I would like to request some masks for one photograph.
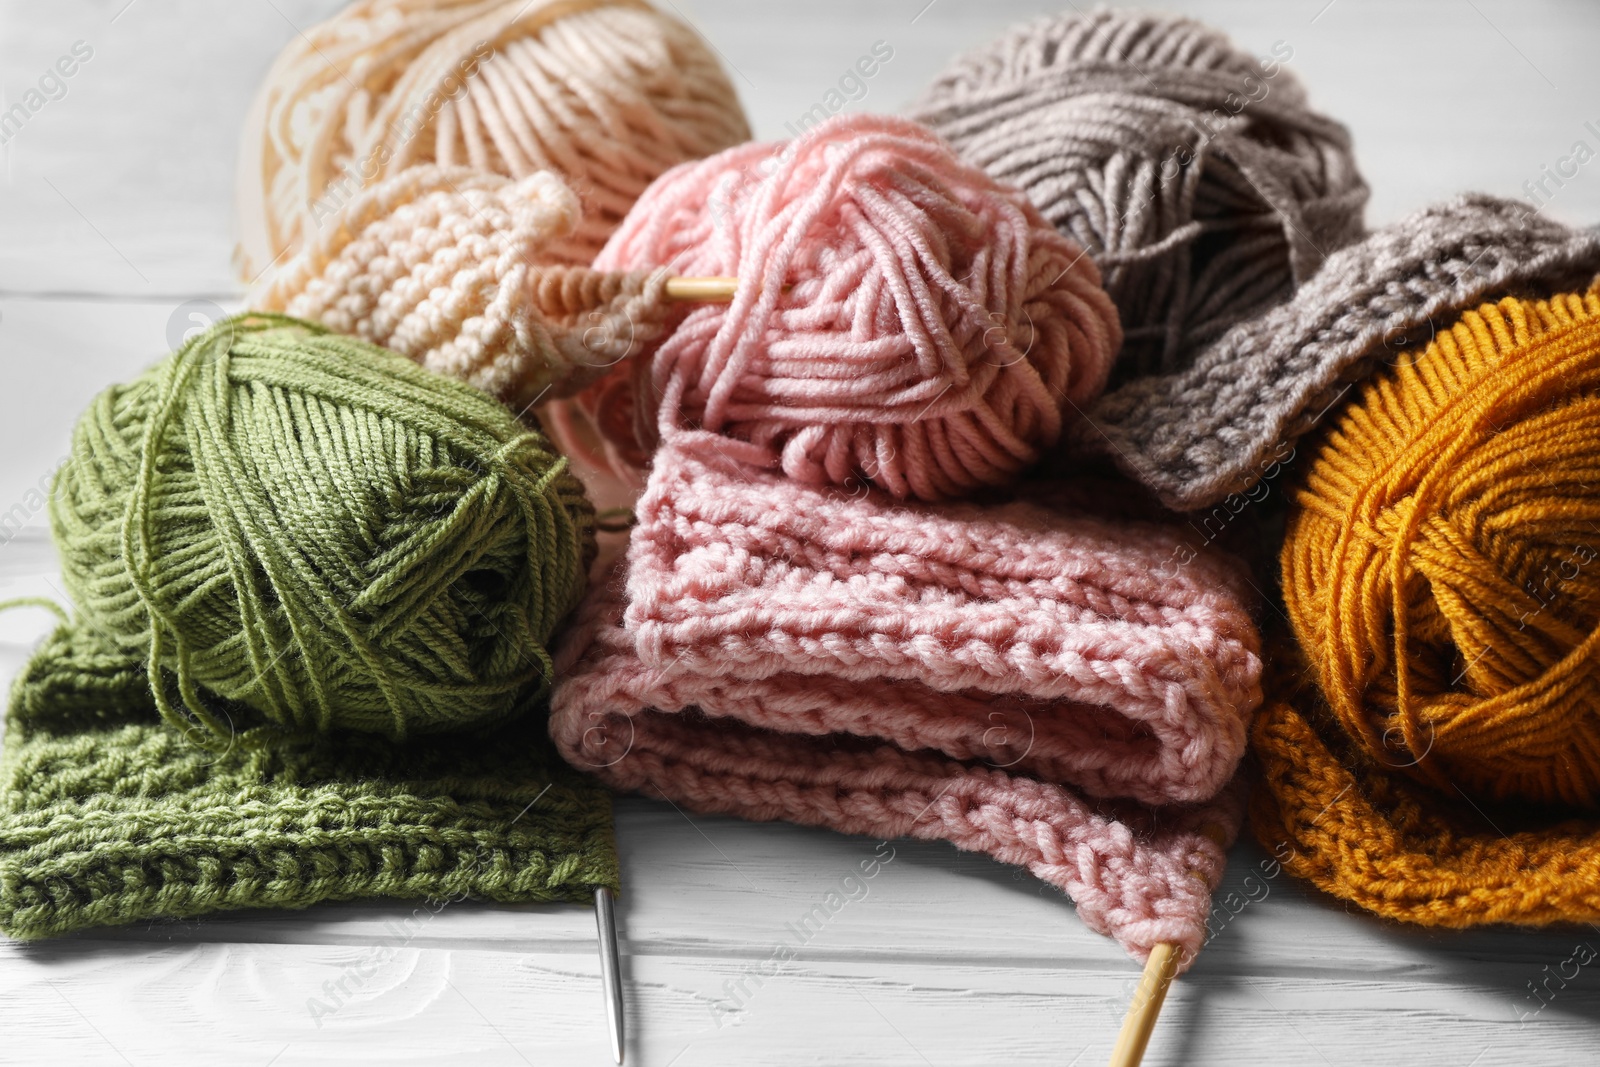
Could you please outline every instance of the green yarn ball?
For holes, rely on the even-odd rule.
[[[298,734],[352,729],[396,738],[502,720],[532,708],[552,679],[547,644],[582,595],[594,548],[592,507],[563,456],[488,396],[384,349],[282,316],[247,313],[199,335],[133,382],[103,391],[81,418],[51,500],[51,519],[67,586],[84,625],[146,658],[162,715],[188,731],[225,737],[251,727],[252,712]]]

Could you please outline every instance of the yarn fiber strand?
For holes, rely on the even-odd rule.
[[[1346,128],[1310,109],[1302,86],[1276,59],[1259,60],[1235,47],[1224,35],[1192,20],[1120,11],[1062,14],[1027,24],[956,59],[913,107],[912,114],[951,141],[963,159],[1024,190],[1043,215],[1096,259],[1128,337],[1112,383],[1138,375],[1178,371],[1229,326],[1286,298],[1317,271],[1325,255],[1361,236],[1367,188],[1358,172]]]
[[[287,250],[297,250],[325,228],[357,189],[418,164],[436,163],[514,178],[551,170],[574,184],[584,204],[576,231],[550,248],[548,261],[586,265],[650,181],[673,165],[746,141],[751,134],[736,95],[714,54],[689,25],[636,0],[360,0],[290,40],[266,78],[246,122],[237,186],[241,274],[252,281]]]
[[[242,706],[294,731],[359,730],[394,738],[501,720],[531,709],[552,679],[548,645],[559,623],[581,598],[594,549],[592,508],[564,459],[483,393],[417,367],[397,354],[284,317],[253,314],[220,322],[134,382],[103,391],[80,421],[49,507],[66,585],[85,624],[146,656],[158,706],[172,723],[230,737]]]
[[[653,184],[595,262],[596,269],[643,270],[667,267],[682,275],[734,275],[741,280],[732,304],[684,308],[663,337],[635,358],[631,391],[619,392],[608,382],[584,399],[623,406],[622,412],[594,405],[595,425],[614,434],[631,423],[633,440],[616,442],[618,454],[640,464],[669,424],[698,426],[721,434],[745,461],[810,485],[872,485],[898,497],[939,501],[1010,480],[1058,439],[1067,417],[1099,393],[1121,340],[1115,311],[1080,248],[1051,229],[1021,195],[961,162],[927,129],[902,118],[836,116],[787,144],[751,144],[676,169]]]
[[[1293,867],[1339,895],[1392,917],[1443,925],[1595,918],[1593,890],[1571,892],[1553,883],[1596,865],[1593,832],[1561,817],[1593,812],[1600,800],[1600,459],[1600,291],[1535,300],[1509,298],[1468,313],[1426,347],[1369,381],[1331,427],[1296,493],[1283,552],[1284,599],[1311,672],[1306,682],[1287,681],[1254,733],[1269,786],[1257,800],[1262,840],[1282,834],[1301,855]],[[1306,811],[1324,808],[1327,818],[1307,820]]]

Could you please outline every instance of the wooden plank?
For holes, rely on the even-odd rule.
[[[370,1062],[605,1063],[597,960],[590,954],[423,947],[398,941],[367,946],[196,944],[147,949],[123,943],[81,942],[37,952],[11,943],[0,948],[0,992],[8,1006],[6,1052],[15,1062],[184,1062],[226,1054],[230,1062]],[[633,954],[624,960],[633,1019],[631,1062],[772,1064],[865,1062],[893,1064],[1103,1063],[1119,1022],[1124,992],[1114,972],[990,967],[957,959],[938,965],[796,958],[756,981],[745,961]],[[1187,978],[1176,984],[1147,1062],[1387,1062],[1402,1047],[1401,1063],[1589,1062],[1600,995],[1592,984],[1562,990],[1534,1017],[1515,991],[1486,975],[1456,984],[1324,976]]]

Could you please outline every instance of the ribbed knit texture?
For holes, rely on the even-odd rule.
[[[252,290],[249,307],[281,311],[401,352],[430,369],[456,377],[494,395],[520,413],[543,399],[563,397],[583,388],[660,334],[670,309],[663,292],[667,271],[603,272],[545,262],[553,243],[572,233],[579,216],[578,199],[557,176],[543,171],[515,181],[466,169],[425,165],[410,168],[357,193],[337,226],[318,231],[299,253],[286,259]]]
[[[1322,269],[1287,302],[1236,325],[1178,373],[1138,379],[1102,397],[1069,432],[1069,445],[1080,451],[1103,454],[1177,510],[1205,509],[1249,488],[1278,466],[1297,438],[1333,412],[1352,384],[1387,362],[1399,361],[1466,310],[1497,295],[1528,293],[1534,296],[1587,285],[1600,269],[1600,232],[1571,229],[1529,211],[1526,203],[1469,194],[1423,210],[1332,255]]]
[[[1600,797],[1600,314],[1600,291],[1536,301],[1509,299],[1467,313],[1430,345],[1370,380],[1336,419],[1295,489],[1283,556],[1284,597],[1306,665],[1289,656],[1253,739],[1266,776],[1256,802],[1256,833],[1268,844],[1286,841],[1295,853],[1285,866],[1331,892],[1386,916],[1433,925],[1464,926],[1494,922],[1542,923],[1600,918],[1599,855],[1592,816]]]
[[[325,901],[386,897],[404,900],[470,898],[503,902],[587,901],[597,886],[619,886],[609,798],[603,788],[565,766],[551,749],[540,714],[499,727],[395,743],[374,735],[346,734],[272,746],[237,744],[220,752],[196,746],[158,717],[142,660],[106,646],[91,630],[70,626],[59,629],[36,654],[14,684],[0,763],[0,931],[27,940],[89,927],[207,914],[237,908],[302,908]]]
[[[569,760],[619,787],[666,797],[691,809],[828,826],[846,832],[939,838],[1022,865],[1072,895],[1089,926],[1116,937],[1138,956],[1163,940],[1181,944],[1187,961],[1203,940],[1209,895],[1241,816],[1240,793],[1226,786],[1243,752],[1246,724],[1260,697],[1257,640],[1237,570],[1159,527],[1066,517],[1032,506],[896,505],[886,498],[801,486],[730,458],[725,439],[703,432],[673,431],[656,455],[621,579],[593,592],[559,662],[575,661],[552,697],[552,734]]]
[[[1314,274],[1328,253],[1360,237],[1368,189],[1358,172],[1346,128],[1310,108],[1304,88],[1276,57],[1263,61],[1235,47],[1226,36],[1192,19],[1101,9],[1088,14],[1075,9],[1024,25],[957,58],[912,108],[912,114],[951,141],[962,158],[1026,192],[1045,217],[1088,251],[1099,266],[1128,338],[1111,380],[1178,371],[1230,325],[1282,300]]]

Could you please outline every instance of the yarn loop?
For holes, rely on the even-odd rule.
[[[85,624],[118,647],[145,654],[162,716],[199,738],[246,729],[253,712],[296,734],[348,729],[395,738],[501,720],[528,709],[552,678],[546,643],[583,592],[593,545],[591,506],[564,459],[489,398],[382,349],[282,316],[252,314],[220,322],[133,382],[103,391],[82,418],[50,504],[66,584]]]

